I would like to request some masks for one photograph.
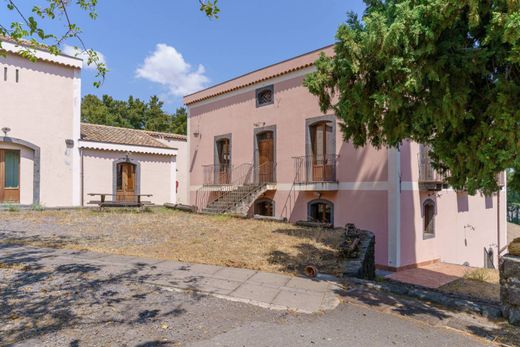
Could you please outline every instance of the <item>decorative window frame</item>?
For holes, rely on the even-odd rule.
[[[310,220],[311,212],[311,206],[318,203],[321,203],[329,205],[331,209],[331,225],[334,225],[334,204],[332,201],[324,199],[316,199],[309,201],[307,204],[307,219]]]
[[[113,161],[113,193],[115,197],[117,194],[117,168],[118,164],[125,163],[129,163],[135,166],[136,168],[135,177],[136,181],[135,186],[135,194],[139,195],[140,194],[141,182],[141,167],[140,162],[134,159],[128,158],[122,158]]]
[[[429,198],[425,200],[424,200],[422,204],[422,211],[421,211],[423,219],[422,228],[423,240],[435,238],[436,234],[436,226],[435,219],[437,212],[437,207],[436,203],[433,199]],[[428,232],[427,233],[425,229],[426,217],[426,207],[428,206],[432,206],[433,208],[433,214],[432,218],[433,228],[432,226],[433,231],[432,233]]]
[[[274,104],[275,95],[274,90],[274,85],[270,85],[268,86],[267,86],[256,89],[255,94],[256,106],[257,108],[266,106]],[[267,91],[267,90],[271,91],[271,93],[272,97],[270,102],[268,103],[260,103],[259,101],[259,97],[262,92]]]
[[[227,139],[229,142],[229,148],[230,158],[229,163],[230,167],[232,166],[233,158],[232,133],[227,133],[229,134],[226,134],[214,136],[214,140],[213,144],[214,150],[214,158],[213,163],[216,168],[220,163],[219,160],[217,143],[222,140]]]

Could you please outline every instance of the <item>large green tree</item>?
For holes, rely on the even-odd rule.
[[[59,54],[64,43],[72,40],[78,54],[86,54],[88,65],[96,66],[98,79],[93,83],[98,88],[108,71],[95,50],[88,48],[81,36],[82,31],[71,16],[71,9],[75,7],[83,11],[92,19],[96,19],[98,0],[43,0],[39,1],[13,0],[0,0],[0,3],[5,3],[5,7],[0,6],[0,37],[7,37],[25,48],[19,53],[28,60],[36,61],[36,53],[33,48],[42,47],[47,49],[53,54]],[[199,9],[209,18],[217,18],[220,11],[217,0],[198,0]],[[64,25],[64,29],[60,31],[49,29],[51,21],[61,21]],[[34,3],[30,11],[24,11],[28,3]],[[0,56],[5,55],[0,41]],[[22,2],[24,6],[20,6]]]
[[[186,134],[187,130],[187,113],[185,107],[178,108],[174,114],[169,114],[163,110],[163,102],[156,96],[152,96],[148,102],[130,96],[127,101],[116,100],[107,95],[103,95],[101,99],[94,95],[87,95],[83,97],[82,103],[81,116],[82,122],[122,127],[180,134]]]
[[[345,139],[357,146],[367,145],[398,147],[403,141],[410,140],[429,145],[433,164],[439,171],[447,173],[449,183],[456,188],[469,190],[472,194],[478,190],[488,193],[497,190],[496,174],[512,166],[519,168],[520,136],[520,0],[366,0],[367,8],[361,21],[351,13],[347,22],[338,28],[334,57],[321,56],[316,64],[318,70],[305,79],[310,92],[318,96],[323,112],[332,110],[342,121],[341,128]],[[512,184],[518,184],[520,178],[517,174]]]

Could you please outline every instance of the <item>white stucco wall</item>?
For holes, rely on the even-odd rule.
[[[186,140],[171,140],[155,137],[159,141],[169,146],[178,150],[177,159],[177,179],[179,183],[179,186],[177,194],[177,199],[178,203],[185,204],[189,204],[189,198],[188,194],[189,190],[188,173],[188,166],[189,162],[188,157],[188,145]]]
[[[76,135],[79,124],[80,82],[80,68],[43,61],[31,62],[16,55],[8,53],[6,57],[0,57],[0,128],[10,128],[8,137],[20,139],[40,147],[40,203],[46,206],[70,206],[79,204],[79,195],[74,196],[74,174],[78,175],[77,168],[78,160]],[[33,204],[33,151],[24,147],[21,162],[21,204]],[[0,148],[9,148],[8,143],[0,139]],[[66,147],[66,139],[74,140],[73,147]],[[16,70],[19,70],[19,81],[15,82]],[[7,68],[7,81],[4,80],[4,68]]]
[[[152,198],[143,198],[143,200],[150,201],[156,204],[161,205],[168,202],[175,204],[176,200],[171,188],[175,183],[175,170],[172,171],[172,161],[175,161],[175,156],[165,155],[134,153],[130,153],[129,158],[140,163],[140,194],[152,194]],[[113,166],[114,162],[125,157],[127,152],[109,151],[90,149],[83,149],[83,197],[84,205],[88,206],[88,202],[92,200],[99,200],[99,196],[95,197],[88,196],[89,193],[102,193],[113,194],[113,187],[114,181]]]

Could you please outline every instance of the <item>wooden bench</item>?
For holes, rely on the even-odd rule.
[[[126,195],[125,198],[129,200],[116,200],[117,196],[116,194],[96,193],[90,193],[87,195],[92,197],[99,196],[101,200],[92,200],[87,203],[90,204],[94,204],[98,205],[101,210],[104,207],[132,207],[141,208],[154,205],[151,201],[143,201],[141,197],[151,197],[154,195],[148,194],[144,194]],[[107,196],[112,198],[111,200],[107,200]]]

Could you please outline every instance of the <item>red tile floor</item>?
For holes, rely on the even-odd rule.
[[[387,278],[401,282],[413,284],[431,288],[438,288],[457,279],[462,278],[467,271],[471,270],[471,268],[466,266],[444,263],[437,263],[425,266],[414,269],[412,269],[396,272],[385,277]]]

